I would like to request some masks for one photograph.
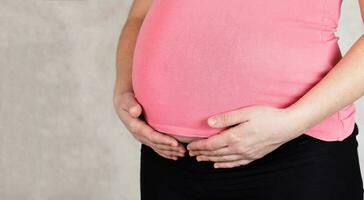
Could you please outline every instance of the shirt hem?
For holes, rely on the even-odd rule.
[[[148,122],[149,125],[156,130],[163,133],[170,135],[182,136],[186,137],[190,137],[207,138],[217,134],[218,134],[225,128],[219,128],[208,130],[197,129],[182,127],[171,125],[161,124],[150,122]],[[355,127],[355,120],[351,120],[345,124],[351,126],[343,126],[343,124],[345,123],[340,120],[342,124],[340,124],[341,129],[340,130],[337,137],[331,137],[334,136],[325,131],[315,130],[314,131],[314,127],[303,132],[302,133],[320,140],[329,142],[334,141],[342,141],[350,135],[353,131]]]

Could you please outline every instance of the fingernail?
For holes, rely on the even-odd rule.
[[[212,118],[209,118],[208,121],[209,125],[213,126],[214,125],[216,124],[216,120],[213,116]]]
[[[129,113],[130,113],[134,110],[132,109],[136,109],[136,106],[133,106],[129,108]]]
[[[201,161],[201,158],[200,157],[196,157],[197,162],[198,161]]]

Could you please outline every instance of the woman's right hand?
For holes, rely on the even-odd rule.
[[[142,107],[137,101],[135,97],[133,92],[129,91],[121,93],[117,94],[114,94],[113,101],[115,109],[121,121],[137,140],[146,145],[152,148],[155,152],[164,157],[170,159],[177,160],[178,156],[183,157],[186,151],[185,147],[174,138],[165,134],[156,131],[152,128],[143,120],[138,117],[142,114]]]

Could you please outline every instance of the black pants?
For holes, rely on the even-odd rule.
[[[185,156],[176,161],[164,158],[156,153],[148,146],[141,144],[140,188],[142,200],[269,200],[363,200],[363,187],[357,149],[358,145],[356,138],[359,131],[356,123],[353,133],[343,141],[326,142],[304,134],[284,144],[265,156],[248,164],[233,168],[214,168],[212,161],[204,161],[198,162],[195,157],[190,157],[187,152]]]

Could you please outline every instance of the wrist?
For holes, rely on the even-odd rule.
[[[116,79],[114,89],[114,96],[121,95],[124,93],[130,92],[134,93],[132,85],[130,81],[125,81],[121,79]]]
[[[289,106],[291,107],[284,108],[283,111],[287,117],[287,124],[291,125],[290,126],[289,129],[290,129],[294,137],[301,135],[306,130],[310,127],[310,125],[309,118],[305,117],[307,116],[307,113],[303,110],[301,110],[295,107]]]
[[[133,93],[135,92],[131,89],[121,88],[114,88],[114,93],[113,91],[114,96],[119,96],[125,93],[130,93],[128,92]]]

